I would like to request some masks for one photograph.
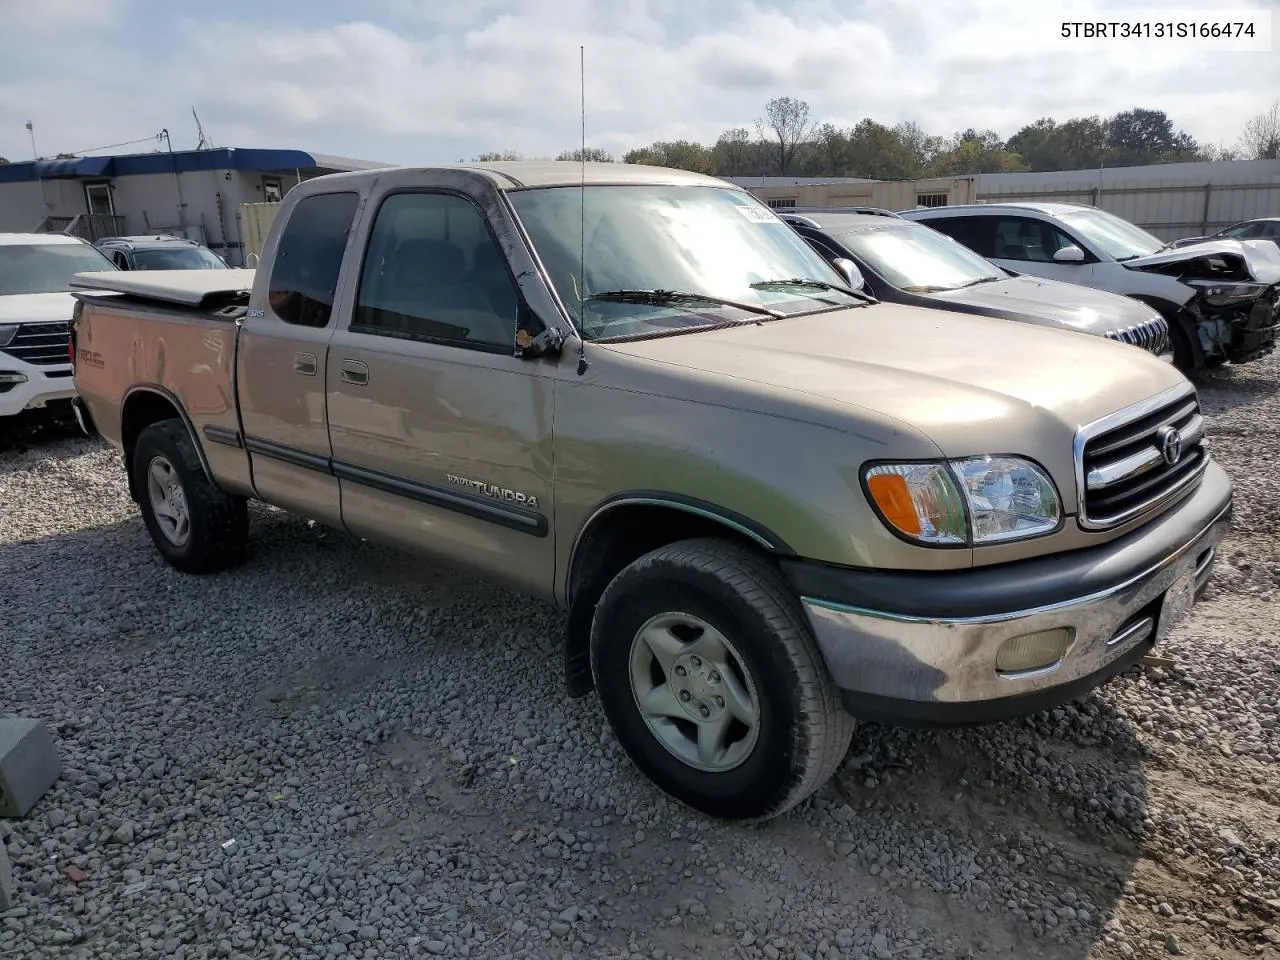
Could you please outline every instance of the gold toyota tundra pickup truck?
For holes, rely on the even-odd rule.
[[[1079,697],[1133,663],[1162,638],[1200,595],[1229,522],[1233,487],[1206,451],[1198,396],[1180,372],[1138,348],[1085,334],[873,301],[850,264],[829,264],[749,192],[714,178],[645,166],[543,162],[386,169],[312,178],[286,194],[256,270],[81,274],[72,348],[82,423],[122,450],[130,489],[157,549],[178,570],[208,574],[245,559],[248,498],[481,574],[566,609],[565,678],[574,696],[596,689],[616,736],[640,770],[684,803],[724,819],[763,820],[794,807],[835,772],[857,719],[958,725],[1018,716]]]

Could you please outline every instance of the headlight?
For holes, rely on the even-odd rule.
[[[881,518],[892,530],[912,541],[931,546],[970,546],[1035,537],[1055,530],[1061,521],[1061,502],[1053,482],[1039,466],[1018,457],[983,456],[948,461],[908,464],[882,464],[870,467],[864,473],[866,491]]]
[[[14,338],[19,328],[19,325],[0,325],[0,347],[7,346]]]

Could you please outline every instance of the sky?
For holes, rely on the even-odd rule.
[[[293,148],[389,163],[455,162],[488,150],[515,150],[526,156],[550,156],[579,145],[581,135],[579,49],[584,46],[587,144],[620,154],[658,139],[714,140],[726,127],[753,127],[770,97],[787,95],[808,101],[814,119],[848,127],[867,116],[888,125],[910,120],[941,136],[972,126],[1009,135],[1040,116],[1104,115],[1135,106],[1161,109],[1200,141],[1224,146],[1236,141],[1244,124],[1280,97],[1280,37],[1265,51],[1187,49],[1158,41],[1074,42],[1055,36],[1059,21],[1116,20],[1115,0],[1063,0],[1044,6],[1022,0],[466,0],[295,0],[294,5],[231,0],[211,4],[156,0],[0,0],[0,157],[31,160],[30,120],[43,157],[151,138],[145,143],[99,153],[155,150],[157,131],[167,127],[175,150],[197,146],[193,106],[214,146]],[[1280,0],[1228,0],[1212,7],[1214,14],[1272,12],[1280,34]],[[1126,0],[1125,9],[1153,20],[1166,20],[1165,4]]]

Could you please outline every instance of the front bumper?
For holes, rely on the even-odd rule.
[[[0,417],[16,416],[26,411],[40,408],[52,401],[68,399],[76,395],[70,364],[43,366],[25,363],[4,353],[0,353]]]
[[[799,594],[827,666],[850,713],[861,718],[899,724],[960,725],[1004,720],[1073,701],[1132,665],[1166,635],[1201,593],[1211,574],[1217,547],[1230,527],[1233,487],[1222,468],[1211,461],[1197,490],[1169,512],[1136,531],[1105,545],[1016,563],[944,573],[889,573],[835,568],[798,561],[784,562],[784,569]],[[996,667],[998,651],[1014,638],[1061,628],[1073,630],[1073,638],[1057,662],[1017,673],[1000,673]]]

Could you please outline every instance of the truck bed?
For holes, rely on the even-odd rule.
[[[79,273],[74,276],[72,285],[80,289],[105,291],[124,294],[130,297],[196,308],[206,308],[248,298],[254,280],[255,270],[239,268],[223,270],[100,271]]]

